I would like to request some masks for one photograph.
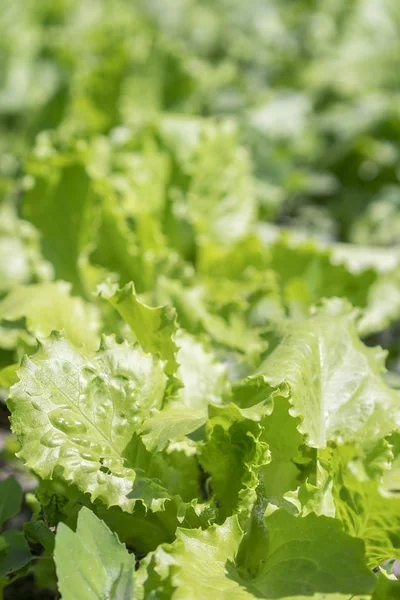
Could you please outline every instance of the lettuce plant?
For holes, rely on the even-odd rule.
[[[1,455],[0,502],[0,598],[33,597],[73,600],[251,600],[388,600],[400,598],[395,562],[400,556],[400,402],[398,324],[400,317],[400,252],[397,246],[397,149],[399,118],[393,86],[398,58],[398,9],[393,2],[354,1],[352,11],[345,0],[312,7],[309,2],[269,1],[165,2],[91,1],[17,1],[0,13],[0,25],[6,33],[0,51],[6,58],[0,93],[0,132],[4,132],[0,216],[0,429],[10,426]],[[367,49],[371,65],[368,75],[362,69]],[[373,33],[382,41],[374,46],[367,42]],[[372,8],[378,33],[370,31]]]
[[[26,497],[34,516],[21,533],[8,528],[2,536],[1,558],[3,585],[32,572],[39,586],[60,591],[62,598],[223,598],[385,598],[398,585],[380,566],[399,556],[398,433],[400,422],[400,394],[385,376],[385,352],[379,347],[367,347],[361,339],[366,322],[386,325],[386,306],[377,304],[372,291],[397,276],[397,265],[383,270],[366,256],[356,270],[352,256],[336,258],[339,249],[296,240],[287,234],[266,239],[258,232],[255,215],[248,224],[242,218],[242,204],[225,209],[220,197],[236,193],[237,179],[208,183],[215,210],[201,218],[190,173],[186,193],[191,200],[182,216],[177,208],[182,202],[171,179],[163,182],[164,221],[158,204],[147,206],[129,185],[117,194],[120,182],[112,165],[110,175],[92,171],[97,147],[88,148],[84,155],[73,149],[54,149],[55,171],[40,171],[23,195],[22,214],[33,221],[41,237],[43,258],[51,267],[38,282],[14,285],[0,302],[1,342],[12,358],[0,373],[3,388],[9,388],[7,405],[18,448],[17,456],[36,478],[36,488]],[[60,199],[53,189],[71,178],[71,159],[87,180],[81,201],[64,214],[65,226],[57,230],[57,244],[47,232]],[[3,482],[3,522],[17,512],[22,493],[14,479]],[[190,233],[188,249],[173,247],[175,230],[182,227]],[[224,239],[215,223],[241,223],[234,236]],[[72,252],[70,230],[83,227]],[[343,297],[323,298],[324,289],[341,291]],[[32,174],[47,159],[32,157]],[[58,279],[70,272],[70,284]],[[124,264],[124,250],[133,260]],[[121,160],[128,148],[118,148]]]

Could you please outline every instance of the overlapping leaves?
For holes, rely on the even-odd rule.
[[[199,600],[203,598],[386,599],[400,597],[399,586],[386,561],[399,556],[400,523],[398,513],[400,399],[396,374],[384,375],[385,352],[364,345],[359,336],[379,336],[395,368],[399,350],[395,327],[381,335],[400,318],[397,137],[399,129],[397,86],[399,10],[393,0],[320,3],[278,1],[146,2],[67,1],[6,3],[0,11],[4,73],[0,83],[1,176],[0,241],[0,403],[11,386],[8,405],[21,459],[39,479],[36,495],[26,497],[34,513],[23,534],[10,528],[22,494],[13,479],[2,481],[0,553],[0,589],[30,569],[37,581],[54,590],[53,547],[60,594],[65,598],[145,598]],[[370,572],[384,563],[378,576]]]

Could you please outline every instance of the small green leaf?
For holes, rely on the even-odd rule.
[[[60,523],[57,530],[55,548],[55,561],[59,587],[63,600],[103,600],[107,598],[114,600],[131,600],[135,599],[134,590],[134,577],[135,561],[134,556],[128,553],[125,546],[120,542],[116,534],[112,533],[105,523],[99,519],[88,509],[84,507],[79,514],[76,532],[71,531],[66,525]]]
[[[28,545],[24,536],[21,532],[12,529],[6,531],[3,535],[6,545],[6,549],[0,552],[0,578],[10,574],[21,569],[30,561],[31,557]]]
[[[16,286],[0,303],[0,319],[17,320],[25,317],[27,330],[35,337],[43,338],[48,337],[53,330],[63,330],[67,338],[78,347],[84,347],[88,351],[97,350],[100,341],[99,330],[100,322],[97,308],[93,305],[86,302],[81,297],[71,296],[71,284],[61,281],[25,286]]]
[[[258,485],[258,470],[271,461],[267,443],[261,441],[262,429],[258,423],[243,418],[238,408],[232,404],[226,407],[210,407],[210,418],[207,424],[208,432],[208,437],[200,452],[200,463],[207,474],[211,476],[211,488],[219,505],[221,518],[224,519],[239,510],[238,502],[244,503],[247,510],[255,498],[255,490]]]
[[[0,370],[0,387],[7,388],[11,387],[18,380],[17,376],[17,372],[19,368],[19,364],[15,363],[7,366]]]
[[[20,511],[22,500],[22,488],[14,477],[8,477],[8,478],[0,482],[0,526]]]
[[[158,354],[160,358],[167,361],[166,373],[172,374],[176,371],[178,364],[175,357],[178,347],[174,341],[174,337],[177,330],[176,315],[175,309],[169,306],[165,306],[153,308],[142,303],[136,295],[133,283],[129,283],[123,289],[116,289],[108,284],[99,285],[99,291],[118,311],[131,328],[143,349],[154,354]]]
[[[194,431],[205,423],[207,419],[209,405],[218,405],[223,404],[224,398],[229,392],[229,385],[226,368],[217,362],[212,352],[207,350],[198,340],[179,329],[176,336],[178,347],[177,359],[179,366],[176,374],[182,385],[168,401],[162,409],[146,420],[143,430],[143,440],[149,450],[163,450],[170,440],[177,440]]]
[[[49,528],[43,521],[38,520],[36,521],[31,521],[24,524],[23,529],[24,532],[29,541],[33,543],[37,543],[41,544],[46,551],[50,554],[54,551],[55,537],[53,532]]]

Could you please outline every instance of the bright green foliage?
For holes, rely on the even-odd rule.
[[[72,282],[74,292],[82,292],[82,285],[78,268],[78,260],[85,243],[86,230],[88,217],[87,212],[91,199],[89,184],[89,178],[79,158],[73,156],[66,159],[65,164],[57,164],[56,160],[44,163],[43,159],[28,166],[28,173],[34,177],[32,186],[24,193],[23,216],[33,224],[41,234],[43,255],[53,265],[55,278]]]
[[[362,470],[360,470],[360,459],[352,448],[342,447],[332,454],[331,461],[327,465],[332,472],[333,485],[332,493],[337,515],[343,523],[346,530],[352,535],[364,538],[366,545],[366,550],[369,564],[373,566],[384,563],[387,559],[400,557],[400,538],[398,534],[400,530],[400,500],[396,494],[386,492],[374,481],[366,480]]]
[[[204,138],[196,148],[189,168],[193,175],[188,191],[188,203],[189,217],[200,236],[201,244],[207,244],[210,239],[221,245],[231,244],[242,239],[249,231],[256,214],[257,205],[255,185],[251,173],[251,169],[248,156],[244,149],[237,146],[235,131],[227,123],[226,128],[205,130]]]
[[[400,6],[398,0],[84,0],[2,0],[0,8],[0,596],[70,600],[231,600],[389,600],[400,596],[398,582],[400,551],[400,201],[399,140]]]
[[[257,474],[261,466],[268,464],[270,460],[268,445],[260,440],[262,429],[258,423],[248,421],[242,417],[238,409],[231,405],[225,408],[216,408],[210,409],[210,418],[208,424],[208,438],[200,452],[200,462],[204,470],[210,474],[210,484],[219,506],[221,518],[224,519],[235,511],[238,505],[244,504],[246,508],[251,507],[255,499],[255,489],[258,484]]]
[[[172,595],[173,600],[188,598],[201,598],[212,594],[215,599],[231,597],[246,600],[254,597],[265,598],[304,599],[308,597],[321,598],[335,598],[337,594],[370,593],[374,586],[374,577],[363,564],[363,544],[343,533],[338,523],[331,519],[313,515],[303,518],[295,518],[282,509],[275,512],[259,524],[264,530],[264,543],[257,548],[259,564],[257,573],[248,572],[245,562],[236,560],[243,534],[235,516],[228,519],[219,527],[214,526],[205,532],[193,530],[179,530],[174,544],[162,547],[155,552],[155,567],[163,581],[169,576],[176,588]],[[303,576],[307,568],[307,577]]]
[[[89,351],[97,349],[100,341],[99,332],[100,323],[96,307],[85,302],[79,297],[70,296],[70,284],[61,281],[56,283],[45,283],[28,286],[16,286],[0,304],[0,321],[16,321],[15,328],[18,329],[18,320],[25,318],[27,331],[36,338],[47,338],[53,330],[63,330],[70,341],[79,348],[84,347]],[[9,322],[9,328],[13,325]]]
[[[168,306],[156,308],[149,307],[140,302],[136,295],[132,284],[128,284],[124,289],[114,291],[104,286],[99,287],[102,293],[118,311],[131,328],[136,338],[144,350],[160,356],[160,358],[167,361],[167,373],[173,373],[178,366],[175,357],[178,348],[174,340],[174,336],[177,330],[176,317],[175,311]]]
[[[62,467],[65,479],[77,484],[80,489],[91,494],[92,499],[100,498],[108,505],[119,505],[128,511],[142,492],[146,504],[163,497],[163,489],[154,484],[154,499],[152,484],[136,476],[134,466],[130,461],[130,444],[141,423],[152,408],[161,406],[166,381],[162,363],[136,347],[132,348],[127,344],[118,345],[112,338],[103,338],[101,348],[92,360],[87,359],[58,334],[54,334],[43,343],[34,358],[24,360],[19,376],[21,381],[12,388],[8,403],[13,414],[12,427],[21,444],[20,458],[42,478],[51,478],[56,467]]]
[[[285,493],[298,487],[300,470],[294,461],[307,462],[307,458],[303,459],[301,448],[305,440],[298,430],[298,421],[290,416],[290,405],[285,398],[279,398],[275,401],[273,413],[263,418],[262,423],[262,440],[267,442],[271,455],[271,460],[269,464],[262,467],[259,473],[259,477],[265,489],[266,496],[279,498]]]
[[[168,401],[161,411],[150,417],[145,423],[143,440],[149,449],[163,449],[170,439],[177,439],[196,430],[207,421],[208,405],[220,405],[229,391],[229,385],[226,369],[215,361],[213,354],[205,349],[203,345],[186,333],[180,331],[177,335],[178,350],[177,357],[179,364],[177,375],[182,386]]]
[[[301,431],[307,435],[309,445],[323,448],[328,441],[356,441],[364,445],[382,438],[400,425],[400,395],[387,386],[382,379],[384,352],[380,349],[366,348],[358,337],[355,324],[355,316],[347,305],[333,298],[307,320],[300,319],[278,323],[274,332],[276,346],[253,377],[260,378],[273,387],[286,383],[290,388],[290,400],[297,416],[302,418]]]

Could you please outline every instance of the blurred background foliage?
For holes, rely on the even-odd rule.
[[[180,123],[181,136],[187,140],[193,132],[193,118],[232,119],[237,125],[240,139],[250,152],[259,199],[261,219],[310,232],[323,239],[387,246],[400,242],[399,138],[400,134],[400,6],[397,0],[267,0],[135,0],[55,0],[4,0],[0,13],[0,142],[3,189],[20,176],[27,153],[40,131],[58,128],[60,139],[103,135],[122,126],[137,130],[163,120],[164,115],[178,114],[189,119]]]

